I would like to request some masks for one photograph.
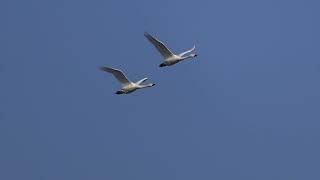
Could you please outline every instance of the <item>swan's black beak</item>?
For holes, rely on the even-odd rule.
[[[199,55],[195,54],[194,57],[197,57]]]
[[[157,85],[153,83],[152,86],[153,86]]]
[[[161,67],[167,66],[163,63],[158,66]]]

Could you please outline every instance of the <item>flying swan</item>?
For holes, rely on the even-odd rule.
[[[136,82],[132,82],[129,80],[128,79],[122,71],[117,69],[106,67],[101,67],[100,69],[103,71],[110,73],[119,81],[122,87],[121,90],[116,91],[116,94],[128,94],[135,91],[135,90],[145,88],[154,86],[156,84],[151,83],[147,84],[141,84],[144,82],[149,78],[144,78]]]
[[[184,52],[177,55],[172,53],[165,45],[165,44],[148,33],[146,32],[145,31],[144,35],[155,47],[160,53],[164,58],[164,62],[159,65],[159,67],[170,66],[175,64],[186,59],[193,58],[197,56],[198,55],[190,52],[193,52],[195,50],[195,46],[189,50]],[[192,54],[189,54],[190,53]],[[190,55],[187,55],[188,54]]]

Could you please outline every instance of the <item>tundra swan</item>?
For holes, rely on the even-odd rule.
[[[195,46],[194,45],[191,49],[179,54],[175,54],[171,52],[169,48],[166,47],[166,45],[156,38],[149,34],[150,33],[145,32],[144,35],[155,47],[160,53],[163,57],[164,58],[164,62],[159,65],[159,67],[170,66],[175,64],[186,59],[193,58],[197,56],[197,54],[193,53],[190,52],[192,52],[195,50]],[[190,54],[188,53],[192,53]],[[188,54],[190,55],[187,55]]]
[[[141,84],[144,82],[149,78],[144,78],[136,82],[131,82],[125,75],[122,71],[117,69],[106,67],[101,67],[100,69],[103,71],[110,73],[119,81],[122,87],[120,90],[116,91],[116,94],[126,94],[136,91],[134,90],[145,88],[154,86],[156,84],[151,83],[147,84]]]

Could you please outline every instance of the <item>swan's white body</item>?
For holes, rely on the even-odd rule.
[[[160,53],[163,57],[164,58],[164,62],[158,66],[162,67],[165,66],[170,66],[175,64],[186,59],[193,58],[197,56],[198,55],[190,52],[193,52],[195,50],[195,46],[189,50],[186,51],[177,55],[177,54],[172,53],[169,48],[166,47],[164,43],[163,43],[159,40],[148,33],[146,32],[145,31],[144,35],[155,47]],[[189,54],[190,53],[192,54]],[[188,54],[190,55],[187,55]]]
[[[149,78],[144,78],[136,82],[131,82],[125,75],[122,71],[117,69],[106,67],[101,67],[100,69],[103,71],[113,74],[115,78],[119,81],[122,87],[121,90],[117,91],[116,94],[126,94],[136,91],[134,90],[145,88],[154,86],[156,84],[151,83],[147,84],[141,84],[144,82]]]

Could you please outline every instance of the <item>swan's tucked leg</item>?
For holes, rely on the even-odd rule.
[[[117,90],[115,94],[124,94],[125,92],[121,90],[118,91]]]
[[[164,63],[162,63],[158,66],[161,67],[168,66]]]

